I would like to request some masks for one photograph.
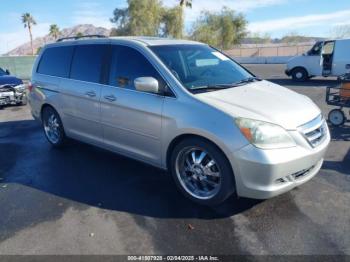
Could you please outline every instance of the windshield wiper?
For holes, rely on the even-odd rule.
[[[196,87],[191,89],[191,91],[196,91],[196,90],[200,91],[209,90],[218,90],[225,89],[235,86],[231,84],[216,84],[214,85],[209,85]]]
[[[233,84],[233,85],[237,85],[235,86],[245,84],[257,81],[262,81],[262,79],[258,77],[251,77],[247,78]]]
[[[191,89],[191,91],[202,91],[215,90],[219,90],[231,88],[239,86],[245,84],[257,81],[261,81],[263,80],[257,77],[250,77],[248,78],[247,78],[231,84],[218,84],[202,86]]]

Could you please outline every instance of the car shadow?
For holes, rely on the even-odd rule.
[[[5,156],[0,158],[0,164],[4,180],[0,182],[7,183],[17,183],[73,201],[104,209],[120,211],[152,217],[167,218],[194,218],[211,219],[228,217],[251,208],[262,201],[241,198],[237,199],[233,196],[219,206],[213,208],[199,205],[194,203],[182,196],[176,188],[171,176],[164,171],[156,168],[121,156],[95,147],[74,141],[70,142],[68,146],[62,149],[53,149],[46,140],[40,126],[33,120],[20,121],[0,123],[1,134],[0,141],[0,155]]]
[[[334,126],[328,121],[328,125],[330,130],[332,141],[350,141],[350,120],[347,120],[345,124],[341,126],[338,127]]]
[[[344,174],[350,176],[350,151],[349,149],[343,160],[339,161],[330,161],[328,160],[324,161],[322,169],[324,169],[333,170]]]
[[[345,174],[350,175],[350,151],[349,149],[343,160],[339,161],[330,161],[328,160],[324,161],[323,168],[324,169],[334,170]],[[332,141],[350,141],[350,120],[349,120],[343,125],[338,127],[332,126],[329,122],[329,127]]]

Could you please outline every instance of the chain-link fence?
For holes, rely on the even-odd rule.
[[[235,57],[262,57],[285,56],[293,56],[300,55],[311,49],[312,45],[313,44],[307,44],[303,45],[271,45],[252,47],[251,45],[247,46],[242,46],[234,48],[230,50],[224,51],[229,55]]]
[[[4,69],[8,69],[9,70],[11,74],[23,79],[30,79],[32,68],[33,65],[36,57],[34,56],[13,56],[15,57],[0,56],[0,67]]]

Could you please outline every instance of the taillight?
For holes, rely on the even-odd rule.
[[[30,82],[26,85],[28,85],[28,88],[29,92],[32,92],[33,86],[31,82]]]

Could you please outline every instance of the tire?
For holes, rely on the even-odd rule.
[[[334,109],[329,112],[328,117],[329,122],[334,126],[341,126],[345,123],[346,119],[346,117],[343,111],[339,109]]]
[[[65,145],[67,141],[67,139],[64,130],[63,125],[58,113],[52,108],[52,107],[48,106],[43,109],[42,116],[42,123],[44,132],[47,139],[52,146],[59,148]]]
[[[303,82],[309,79],[309,77],[308,73],[306,69],[301,67],[297,67],[292,70],[291,75],[293,80],[299,82]]]
[[[202,205],[213,206],[217,205],[225,201],[231,194],[235,192],[235,181],[231,165],[222,151],[213,144],[203,139],[197,138],[190,138],[182,141],[176,145],[171,155],[170,166],[172,176],[178,188],[184,196],[197,203]],[[197,162],[193,161],[192,151],[193,151]],[[202,153],[205,153],[204,157],[202,157]]]

